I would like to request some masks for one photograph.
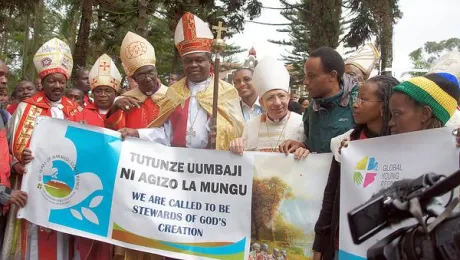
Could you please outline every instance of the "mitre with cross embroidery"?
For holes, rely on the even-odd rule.
[[[144,38],[137,34],[130,32],[128,32],[124,38],[121,47],[120,52],[120,56],[124,70],[128,76],[132,76],[136,70],[143,66],[150,65],[155,66],[156,60],[155,51],[153,46]]]
[[[106,54],[102,54],[104,55],[100,56],[93,66],[89,74],[90,86],[92,90],[99,86],[107,86],[111,87],[117,91],[119,90],[122,77],[119,71],[111,58]]]
[[[212,45],[214,37],[207,23],[206,23],[198,17],[191,13],[187,11],[181,18],[176,26],[174,40],[180,56],[183,56],[187,54],[199,52],[211,52]]]

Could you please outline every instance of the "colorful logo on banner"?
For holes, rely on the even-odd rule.
[[[354,170],[353,179],[354,183],[358,185],[362,185],[363,189],[367,187],[374,182],[377,176],[378,164],[378,163],[374,157],[372,157],[366,156],[358,162]]]
[[[110,209],[112,204],[112,191],[114,186],[121,145],[121,139],[100,133],[69,126],[63,139],[58,141],[64,148],[62,153],[53,155],[47,158],[40,168],[38,174],[39,183],[37,187],[43,196],[53,207],[49,216],[49,222],[72,228],[78,229],[101,236],[106,236],[109,228]],[[111,149],[102,151],[98,147],[103,147],[106,142],[112,143]],[[97,163],[87,163],[102,161],[108,162],[103,166]]]

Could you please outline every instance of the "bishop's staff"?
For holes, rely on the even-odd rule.
[[[223,27],[221,21],[219,21],[217,26],[212,26],[212,29],[217,32],[216,38],[213,42],[213,52],[215,53],[214,72],[214,84],[213,97],[212,116],[211,127],[212,131],[217,132],[217,117],[218,101],[219,79],[219,74],[221,54],[224,50],[226,46],[225,42],[222,38],[222,31],[226,31],[228,28]],[[211,149],[216,149],[216,136],[212,136],[211,141]]]

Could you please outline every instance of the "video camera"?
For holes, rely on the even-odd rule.
[[[367,202],[348,213],[348,220],[354,244],[360,244],[389,226],[410,218],[415,218],[418,224],[397,230],[379,241],[367,250],[367,259],[383,260],[387,259],[396,260],[403,259],[408,260],[429,259],[443,260],[460,259],[460,215],[452,214],[459,201],[457,197],[453,199],[453,189],[460,184],[460,170],[447,177],[431,173],[425,174],[415,179],[397,181],[388,188],[383,190],[376,194]],[[448,192],[452,192],[448,204],[443,206],[439,197]]]

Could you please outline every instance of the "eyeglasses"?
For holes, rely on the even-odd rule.
[[[157,76],[155,72],[154,71],[150,71],[152,72],[140,73],[136,75],[134,75],[136,79],[141,80],[139,81],[143,81],[147,79],[147,77],[151,79],[156,79]]]
[[[373,102],[384,102],[381,100],[368,100],[357,97],[354,99],[354,103],[359,104],[357,105],[362,104]]]

